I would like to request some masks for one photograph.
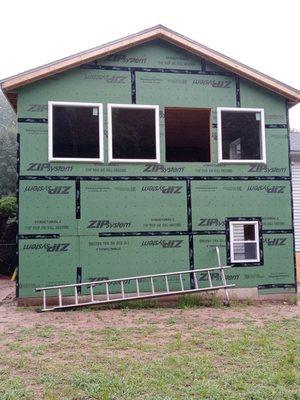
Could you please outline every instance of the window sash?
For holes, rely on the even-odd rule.
[[[230,244],[230,259],[231,263],[239,263],[239,264],[255,262],[260,262],[260,245],[259,238],[258,221],[249,222],[247,221],[231,221],[229,222]],[[234,245],[237,244],[254,244],[252,243],[256,244],[256,253],[257,257],[256,258],[240,259],[239,260],[235,258]],[[235,225],[254,225],[255,229],[254,228],[255,236],[255,240],[235,240],[234,237],[234,229],[233,229]]]
[[[223,163],[244,164],[259,163],[266,164],[266,151],[265,130],[265,126],[264,109],[258,108],[241,108],[221,107],[217,107],[217,122],[218,144],[218,162]],[[261,117],[260,121],[261,123],[261,134],[260,141],[261,159],[249,159],[251,160],[244,159],[233,159],[223,158],[223,153],[222,130],[222,111],[239,112],[247,112],[260,113]]]
[[[48,160],[52,162],[54,161],[63,162],[85,162],[102,163],[104,160],[103,137],[103,103],[91,103],[73,102],[53,101],[49,101],[48,104]],[[72,158],[68,157],[54,157],[53,154],[53,106],[64,106],[85,107],[98,108],[99,128],[99,157],[95,158],[80,158],[76,157]]]
[[[125,104],[107,104],[108,126],[108,162],[110,163],[114,162],[121,163],[160,163],[160,147],[159,124],[159,105],[147,105]],[[155,110],[155,147],[156,157],[152,159],[137,159],[113,158],[113,134],[112,129],[113,131],[112,110],[114,108],[120,108],[143,109],[151,109]]]

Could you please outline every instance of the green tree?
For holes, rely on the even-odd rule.
[[[11,195],[15,194],[16,190],[17,166],[17,123],[15,114],[2,92],[0,90],[0,196],[7,195]]]
[[[0,199],[0,274],[11,274],[16,266],[16,261],[15,242],[17,231],[16,215],[17,211],[17,206],[16,197],[10,196],[5,196]]]

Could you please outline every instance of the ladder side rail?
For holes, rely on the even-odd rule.
[[[224,270],[225,266],[222,266],[221,262],[220,255],[219,247],[217,245],[216,248],[218,262],[218,265],[220,269],[220,273],[222,282],[225,290],[226,300],[227,298],[227,302],[229,305],[230,301],[229,293],[228,291],[226,278]],[[230,266],[226,266],[229,267],[230,269]]]
[[[220,247],[216,246],[217,257],[218,263],[218,267],[221,268],[222,267],[221,263],[220,254],[219,248]]]
[[[230,302],[230,298],[229,293],[227,287],[227,283],[226,278],[223,267],[220,270],[221,277],[222,281],[225,291],[225,293],[228,305]]]

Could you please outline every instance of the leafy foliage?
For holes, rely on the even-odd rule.
[[[7,101],[2,92],[0,90],[0,196],[16,194],[16,180],[17,170],[16,163],[17,159],[16,155],[17,151],[17,127],[16,116]]]
[[[2,233],[4,229],[4,225],[10,225],[16,222],[16,198],[11,196],[8,196],[0,198],[0,229]]]
[[[16,221],[17,217],[17,205],[16,198],[11,196],[7,196],[0,198],[0,264],[0,274],[8,273],[7,274],[12,272],[15,266],[16,262],[16,256],[14,243],[17,232],[17,225]]]

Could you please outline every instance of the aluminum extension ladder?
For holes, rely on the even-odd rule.
[[[123,301],[143,299],[200,292],[211,291],[222,289],[225,290],[227,301],[229,304],[229,294],[227,289],[236,286],[233,284],[227,284],[224,270],[232,267],[228,266],[221,266],[219,248],[216,247],[218,262],[218,267],[180,271],[175,272],[136,276],[119,279],[104,280],[81,283],[36,288],[36,292],[42,292],[43,302],[43,308],[39,311],[50,311],[71,308],[101,304],[106,304]],[[69,304],[63,303],[63,298],[62,289],[74,288],[74,301]],[[51,290],[57,290],[58,300],[58,305],[52,306],[47,306],[47,292]],[[170,283],[168,278],[172,276],[179,276],[180,290],[170,290]],[[164,278],[166,291],[155,291],[154,278]],[[89,288],[89,301],[79,302],[79,289],[84,288]],[[207,273],[208,286],[200,288],[197,273]],[[125,293],[124,282],[128,283],[130,281],[135,281],[136,293]],[[219,270],[222,285],[213,286],[211,273]],[[183,275],[193,279],[194,285],[193,289],[184,289]],[[104,287],[105,295],[98,299],[95,298],[94,287]],[[150,282],[151,291],[141,292],[140,285],[141,280]],[[120,284],[120,293],[110,293],[110,285],[113,284],[115,289],[115,283]],[[64,297],[70,297],[70,294]]]

